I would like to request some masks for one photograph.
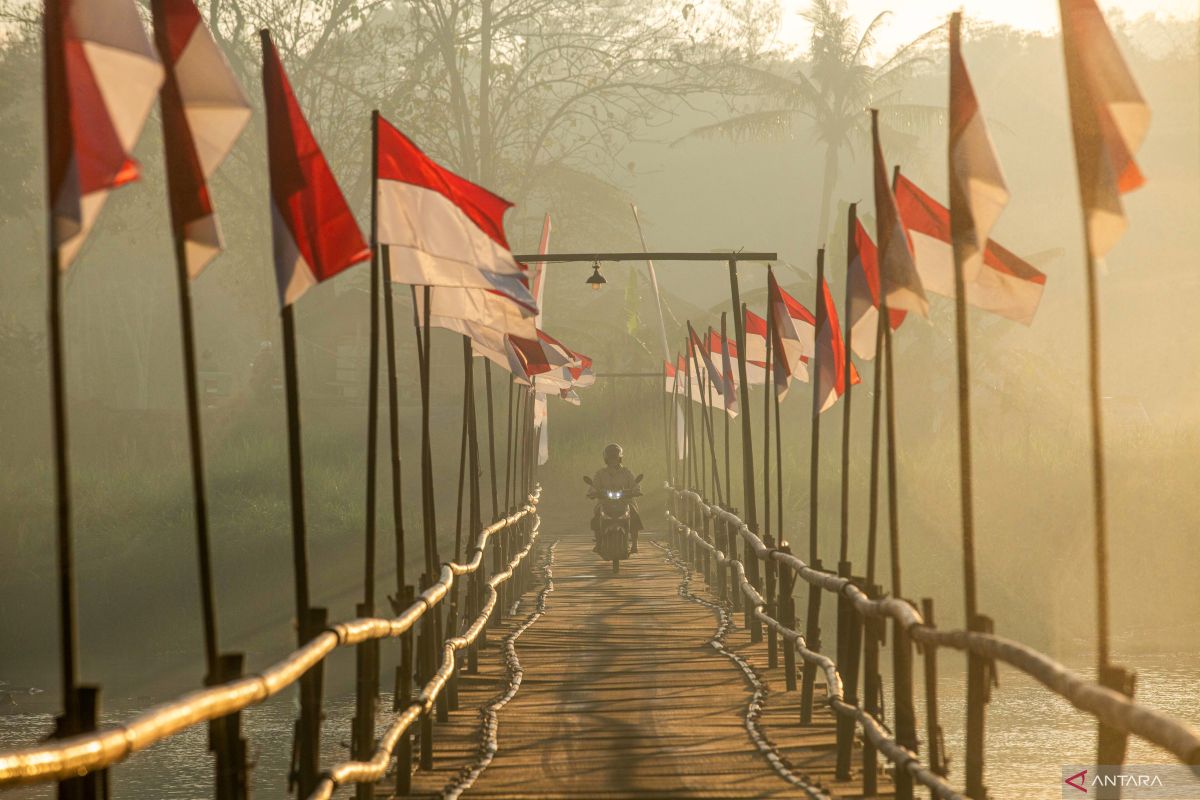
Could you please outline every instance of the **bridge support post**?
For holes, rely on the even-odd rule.
[[[776,593],[777,564],[769,554],[764,564],[765,580],[765,595],[766,603],[765,610],[768,616],[777,619],[777,611],[778,607]],[[767,633],[768,657],[768,668],[775,669],[778,665],[778,635],[775,627],[769,627]],[[775,549],[775,540],[768,532],[764,538],[765,543],[770,550]]]
[[[990,699],[991,664],[987,660],[968,651],[966,782],[966,795],[977,800],[985,800],[987,792],[984,782],[985,761],[984,754],[986,716],[986,706]],[[971,631],[990,634],[994,629],[992,620],[988,616],[976,614],[968,626]],[[1119,764],[1124,760],[1125,736],[1115,731],[1111,732],[1120,739],[1120,760],[1111,762],[1098,761],[1102,764]],[[1109,752],[1110,757],[1117,754]],[[1102,735],[1105,728],[1101,725]],[[1100,756],[1105,755],[1102,749]]]
[[[864,620],[864,674],[863,678],[864,690],[864,711],[879,721],[883,721],[879,667],[879,648],[883,641],[885,628],[882,619],[871,615]],[[878,773],[877,750],[868,738],[864,738],[862,756],[863,796],[875,796],[878,791]],[[870,599],[877,599],[883,593],[878,585],[869,585],[866,590]]]
[[[808,648],[816,653],[821,650],[820,611],[822,591],[820,587],[810,584],[807,604],[805,637]],[[803,681],[801,689],[801,723],[805,725],[812,724],[813,701],[817,674],[816,664],[805,662],[803,670]],[[822,570],[820,559],[815,559],[812,565],[813,569]]]
[[[712,552],[706,547],[702,547],[700,553],[703,565],[703,573],[705,584],[710,587],[713,583],[712,566]],[[704,518],[703,531],[703,539],[706,544],[712,544],[712,518],[707,515]]]
[[[934,644],[918,645],[923,657],[923,672],[926,701],[926,721],[930,771],[938,775],[945,776],[948,772],[946,763],[942,728],[939,721],[937,689],[938,671],[937,648]],[[935,626],[934,613],[934,602],[932,598],[922,598],[922,615],[926,625],[931,627]],[[975,800],[983,800],[982,795]]]
[[[779,569],[778,601],[780,622],[786,628],[794,630],[796,621],[793,593],[795,575],[790,567]],[[785,638],[783,652],[786,691],[796,691],[796,653],[794,641]],[[790,546],[785,545],[780,552],[791,554]]]
[[[210,722],[210,748],[216,756],[215,785],[216,800],[245,800],[248,796],[246,760],[246,743],[241,734],[241,714],[236,712]],[[244,657],[242,653],[224,653],[218,658],[216,675],[209,678],[209,685],[219,685],[242,677]]]
[[[307,797],[315,789],[320,772],[320,734],[321,728],[324,660],[308,670],[300,679],[299,691],[300,697],[300,717],[297,726],[294,769],[291,782],[295,783],[298,796]],[[307,618],[301,621],[304,643],[308,642],[320,634],[327,626],[327,608],[308,608]]]
[[[64,698],[65,713],[56,718],[55,738],[62,739],[78,734],[91,732],[97,729],[99,718],[99,687],[94,685],[77,685],[72,688],[73,696]],[[109,800],[108,770],[96,770],[80,777],[59,781],[57,791],[58,800]]]
[[[358,645],[356,649],[356,712],[352,725],[352,755],[356,760],[367,761],[373,756],[375,745],[375,708],[379,685],[379,651],[378,640],[369,640]],[[370,784],[360,783],[355,786],[356,800],[372,800],[373,788]],[[356,613],[362,618],[372,615],[372,610],[366,603],[358,604]]]
[[[1100,722],[1098,733],[1098,764],[1105,766],[1118,766],[1124,763],[1126,755],[1127,735]],[[1098,681],[1101,685],[1132,698],[1135,691],[1136,673],[1116,665],[1107,664],[1099,670]],[[976,617],[990,623],[985,617]],[[987,632],[991,632],[989,623]]]
[[[434,625],[435,613],[428,613],[421,620],[417,648],[420,667],[418,671],[418,683],[422,686],[432,678],[435,670],[435,651],[436,643]],[[433,768],[433,718],[430,711],[423,711],[420,721],[420,750],[419,765],[421,769],[429,770]],[[428,573],[423,573],[420,579],[420,588],[423,592],[430,584]]]
[[[843,680],[843,698],[849,705],[858,705],[858,681],[862,634],[862,619],[850,600],[844,595],[840,595],[838,613],[838,636],[839,646],[838,657],[839,671]],[[837,720],[837,756],[836,775],[839,780],[848,780],[851,774],[855,727],[855,720],[839,714]],[[840,562],[839,574],[852,580],[852,584],[861,588],[863,580],[851,576],[851,566],[849,562]]]
[[[761,593],[763,588],[758,558],[751,544],[747,540],[744,544],[744,558],[743,562],[747,572],[747,579],[751,585],[757,592]],[[753,612],[753,608],[747,602],[746,615],[746,620],[750,633],[750,639],[752,643],[761,643],[763,636],[762,626],[761,622]]]
[[[893,624],[893,667],[894,697],[893,701],[896,741],[914,753],[919,752],[916,729],[913,693],[912,644],[908,632],[898,620]],[[897,769],[895,774],[896,800],[913,800],[913,778],[911,773],[904,769]]]
[[[393,710],[398,711],[408,706],[412,701],[412,683],[414,660],[413,634],[411,630],[401,636],[401,649],[400,664],[397,668],[393,700]],[[396,748],[397,764],[395,783],[395,794],[401,797],[409,795],[411,787],[412,759],[412,734],[410,729],[403,734]],[[411,605],[414,599],[414,591],[412,585],[405,585],[403,589],[403,601],[399,603],[397,612]]]

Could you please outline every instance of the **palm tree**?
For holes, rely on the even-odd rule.
[[[806,62],[807,69],[747,64],[733,66],[744,87],[761,102],[755,109],[694,130],[685,136],[765,137],[791,133],[798,119],[807,121],[825,150],[818,239],[828,236],[832,198],[843,150],[852,156],[856,145],[870,140],[868,107],[877,107],[893,136],[914,140],[916,134],[944,123],[945,108],[899,102],[901,85],[921,64],[928,63],[923,50],[940,30],[940,26],[909,42],[876,66],[867,62],[877,31],[890,12],[879,13],[860,34],[853,16],[846,11],[844,0],[814,0],[804,16],[813,26]]]

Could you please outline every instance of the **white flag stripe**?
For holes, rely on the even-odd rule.
[[[389,247],[394,282],[422,285],[494,288],[494,284],[483,275],[487,271],[523,277],[524,272],[509,252],[491,238],[445,195],[410,183],[382,179],[377,182],[378,240]],[[524,300],[534,306],[532,295],[526,290]]]

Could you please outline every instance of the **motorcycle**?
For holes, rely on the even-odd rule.
[[[613,574],[618,573],[620,561],[629,558],[632,541],[630,506],[634,498],[641,496],[640,488],[628,491],[608,489],[601,489],[595,485],[591,478],[584,476],[583,481],[592,487],[588,492],[588,497],[599,501],[599,514],[596,529],[597,551],[603,559],[612,561]],[[639,484],[644,476],[639,474],[634,482]]]

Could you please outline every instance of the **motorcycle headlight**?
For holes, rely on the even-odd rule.
[[[607,491],[606,493],[608,498],[613,499],[619,499],[623,496],[621,491]]]

